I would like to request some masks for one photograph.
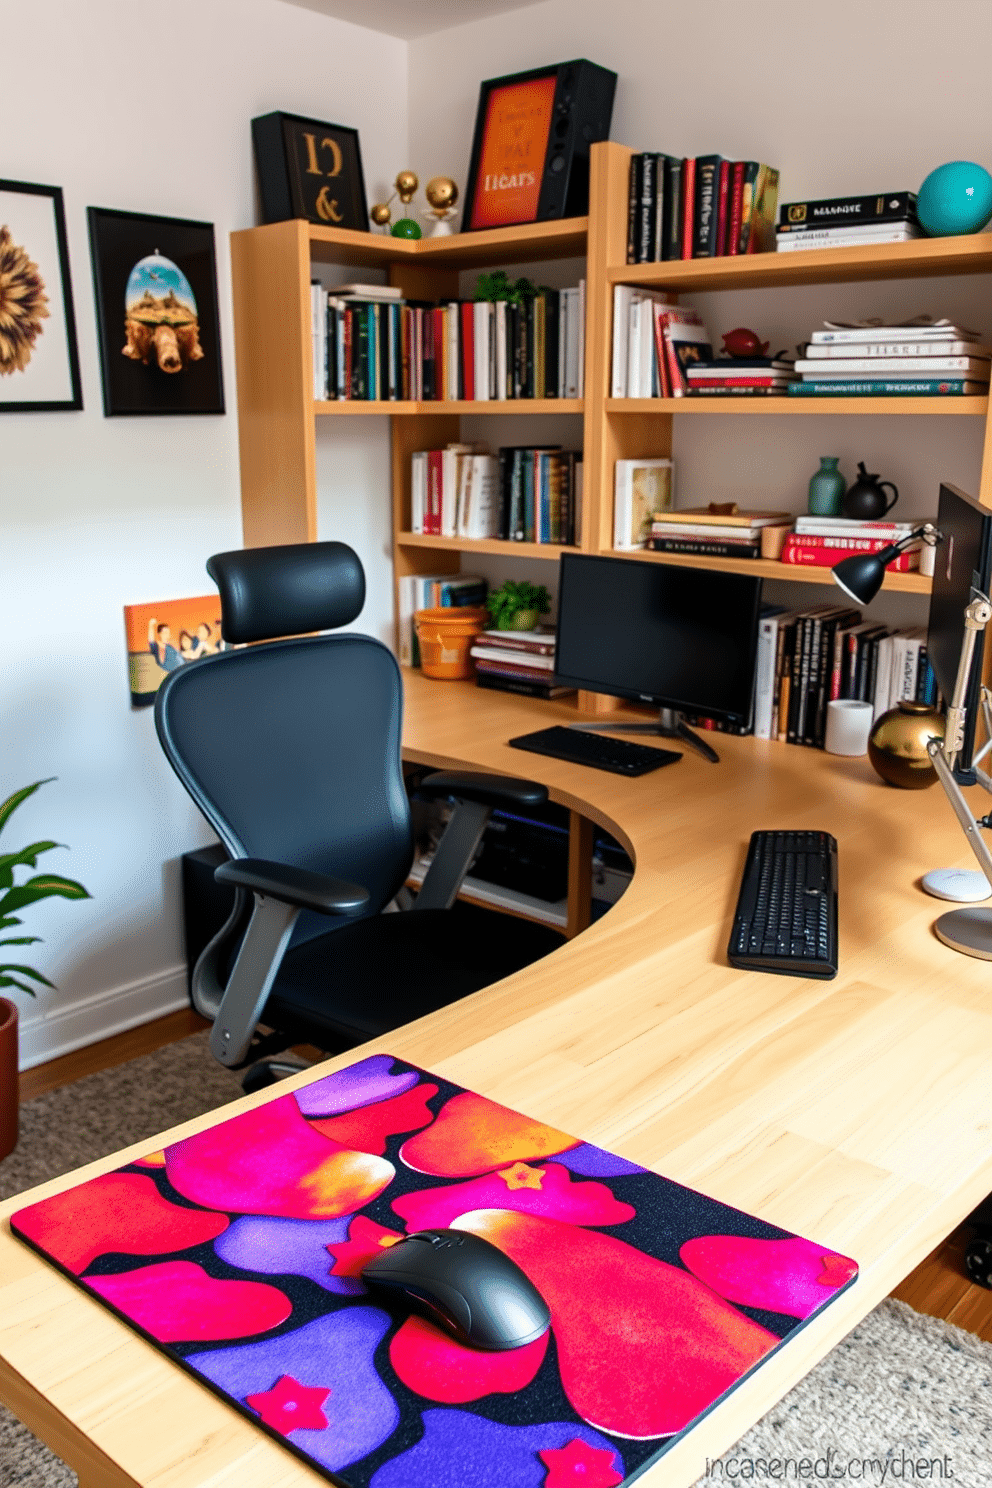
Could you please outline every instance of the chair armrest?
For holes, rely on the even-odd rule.
[[[462,800],[473,801],[493,807],[499,806],[515,808],[544,804],[548,798],[547,787],[539,783],[517,778],[484,773],[454,772],[434,772],[424,778],[417,787],[418,793],[429,797],[454,796]]]
[[[369,892],[362,887],[321,874],[266,860],[250,859],[236,859],[219,865],[214,875],[216,881],[247,889],[283,903],[329,915],[350,914],[362,909],[369,901]]]

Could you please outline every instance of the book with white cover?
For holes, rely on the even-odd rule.
[[[577,291],[577,359],[578,369],[576,385],[577,389],[575,397],[584,397],[585,339],[586,289],[586,279],[580,279]]]
[[[833,360],[826,366],[818,359],[800,359],[794,364],[799,373],[815,373],[817,379],[845,379],[852,374],[871,373],[889,380],[903,376],[919,377],[923,373],[933,376],[951,373],[985,379],[989,378],[990,360],[986,357],[933,355],[927,356],[889,358],[882,362],[871,357],[846,357]]]
[[[905,339],[910,331],[914,339],[963,340],[982,341],[982,333],[956,324],[946,318],[936,319],[929,316],[916,316],[899,323],[886,322],[876,316],[858,321],[824,322],[823,329],[813,333],[810,339],[816,343],[875,341],[882,339]]]
[[[498,474],[498,463],[495,456],[488,454],[475,454],[465,459],[467,474],[467,493],[464,521],[463,536],[479,539],[492,538],[498,536],[500,509]]]
[[[567,323],[566,350],[566,370],[564,396],[571,399],[580,397],[581,376],[579,360],[580,346],[579,303],[579,288],[571,288],[562,291],[563,305]]]
[[[382,301],[400,301],[403,297],[403,292],[399,287],[358,283],[353,283],[336,287],[335,295],[355,300]]]
[[[794,529],[797,535],[881,539],[893,542],[907,535],[924,523],[925,519],[897,521],[893,520],[865,521],[858,519],[828,517],[810,514],[797,516],[794,523]]]
[[[474,395],[476,401],[487,401],[491,400],[490,375],[490,330],[492,303],[484,301],[476,301],[473,306],[474,376]]]
[[[963,340],[948,340],[935,343],[933,338],[919,340],[877,340],[855,343],[856,351],[848,344],[827,344],[812,342],[808,345],[806,355],[808,359],[827,359],[834,360],[855,355],[860,358],[868,358],[956,356],[978,357],[987,359],[992,357],[992,347],[979,342]]]
[[[507,305],[506,301],[500,300],[495,303],[494,331],[495,347],[495,397],[497,401],[507,401],[507,322],[506,317]]]
[[[411,532],[421,535],[424,531],[424,517],[426,509],[428,455],[426,451],[416,451],[411,456]]]
[[[781,612],[760,618],[756,664],[753,731],[756,738],[771,739],[777,679],[778,639],[781,625],[797,618],[794,612]]]
[[[555,663],[554,657],[528,652],[521,653],[495,646],[475,644],[471,647],[470,654],[479,659],[494,661],[501,661],[518,664],[524,663],[528,667],[553,672]]]
[[[865,246],[889,244],[913,241],[921,237],[919,233],[903,229],[870,231],[855,229],[847,232],[834,234],[814,234],[779,237],[776,243],[776,252],[797,252],[851,246]]]
[[[641,387],[640,364],[642,340],[641,335],[641,323],[648,310],[641,295],[635,293],[632,297],[628,314],[626,391],[626,397],[637,398],[642,396]]]
[[[627,373],[630,319],[630,307],[634,292],[629,286],[618,284],[614,287],[612,362],[611,398],[624,398],[628,396],[627,387]]]
[[[891,685],[893,664],[893,656],[895,637],[891,633],[881,638],[877,643],[875,688],[872,703],[873,708],[872,721],[876,721],[890,706]]]
[[[643,548],[650,537],[653,513],[671,508],[673,498],[673,460],[666,458],[646,458],[617,461],[615,469],[614,548],[618,550],[631,550]]]

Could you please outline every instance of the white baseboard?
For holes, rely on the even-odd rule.
[[[19,1019],[19,1069],[25,1070],[189,1005],[185,965],[181,964],[122,986],[91,995],[44,1015]]]

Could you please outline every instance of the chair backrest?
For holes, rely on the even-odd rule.
[[[402,692],[398,666],[389,649],[368,636],[350,634],[310,636],[253,645],[187,664],[168,675],[156,697],[155,722],[164,751],[183,784],[233,857],[268,858],[359,883],[371,893],[368,913],[377,913],[393,897],[409,870],[413,849],[410,812],[401,769]],[[357,555],[339,543],[250,550],[215,557],[208,566],[220,588],[225,641],[350,623],[364,602],[364,578]]]

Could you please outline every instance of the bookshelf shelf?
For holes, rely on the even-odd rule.
[[[637,550],[614,550],[612,556],[630,559],[729,572],[759,575],[764,578],[829,586],[835,592],[830,568],[786,564],[776,560],[737,558],[708,558],[703,556],[675,554]],[[931,579],[916,573],[886,573],[883,583],[883,590],[925,595],[931,593]]]
[[[608,414],[791,416],[802,415],[915,416],[988,416],[989,399],[985,396],[879,397],[742,397],[726,396],[710,398],[691,397],[677,398],[637,399],[607,399],[604,405]]]
[[[464,537],[446,537],[408,532],[395,533],[394,543],[400,548],[420,548],[453,552],[499,554],[511,557],[523,557],[557,561],[561,553],[579,551],[575,547],[559,544],[543,544],[495,539],[475,539]]]
[[[589,218],[580,217],[556,221],[417,240],[398,239],[386,234],[323,227],[303,222],[299,225],[309,245],[309,258],[316,262],[329,262],[374,267],[418,261],[425,267],[454,269],[585,256]],[[270,227],[250,230],[257,233],[271,233],[285,225],[273,223]]]
[[[388,416],[421,415],[443,415],[568,414],[581,415],[584,411],[584,399],[524,399],[502,400],[415,401],[371,401],[352,399],[328,402],[315,400],[314,410],[317,415],[346,416],[351,414]]]

